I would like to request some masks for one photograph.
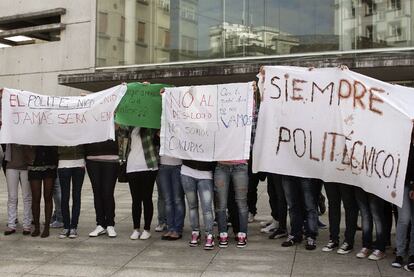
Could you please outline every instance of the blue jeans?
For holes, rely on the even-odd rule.
[[[376,239],[375,248],[383,252],[385,251],[385,212],[384,207],[386,202],[380,198],[357,187],[355,190],[355,194],[358,205],[361,213],[363,234],[362,235],[362,246],[366,248],[372,248],[372,241],[373,223],[375,223],[376,235]]]
[[[166,209],[164,196],[162,190],[160,186],[160,182],[158,177],[158,175],[156,179],[157,191],[158,198],[157,201],[158,221],[159,226],[160,225],[163,224],[167,224],[166,213]]]
[[[75,167],[71,168],[58,168],[58,174],[60,182],[61,192],[61,208],[63,219],[64,229],[76,229],[78,224],[81,206],[81,192],[84,179],[85,171],[85,167]],[[72,218],[70,215],[69,209],[69,205],[71,182],[72,178]]]
[[[403,203],[402,208],[398,208],[398,219],[396,231],[396,249],[397,247],[396,256],[404,256],[406,247],[407,235],[407,231],[410,224],[411,224],[410,242],[409,249],[409,254],[410,256],[414,255],[414,202],[409,198],[409,194],[410,188],[406,185],[404,189]]]
[[[189,210],[190,223],[193,231],[199,231],[200,229],[199,219],[198,202],[198,196],[200,199],[206,235],[212,233],[213,229],[213,212],[212,208],[213,194],[213,180],[209,179],[198,179],[185,175],[181,175],[182,184],[186,197]]]
[[[248,169],[247,164],[226,165],[222,164],[217,164],[214,175],[214,188],[217,201],[216,212],[218,219],[218,228],[219,232],[227,232],[227,217],[226,213],[230,178],[232,179],[232,183],[235,195],[235,201],[238,207],[239,227],[239,232],[247,233],[248,217],[247,195],[248,189]]]
[[[285,192],[286,200],[288,207],[291,225],[291,235],[294,236],[296,241],[302,240],[302,236],[304,221],[306,220],[305,236],[315,239],[318,234],[318,217],[316,196],[318,193],[316,184],[311,180],[313,179],[289,176],[282,176],[282,185]]]
[[[168,165],[160,165],[158,173],[158,181],[159,189],[163,197],[164,197],[165,207],[166,222],[168,226],[168,231],[180,233],[181,235],[183,227],[185,215],[185,211],[184,194],[183,187],[181,184],[181,176],[180,171],[181,165],[174,166]]]
[[[58,175],[54,183],[53,191],[54,211],[52,217],[52,221],[63,222],[63,218],[61,208],[61,189],[59,177]]]

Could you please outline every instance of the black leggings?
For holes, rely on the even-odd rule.
[[[49,229],[53,208],[53,193],[54,183],[55,179],[47,177],[49,178],[39,179],[41,180],[34,179],[30,180],[31,189],[32,193],[32,209],[33,221],[36,229],[38,230],[40,226],[40,206],[42,191],[42,180],[43,182],[43,192],[44,202],[45,224],[45,229]]]
[[[143,171],[137,172],[128,173],[127,176],[130,188],[132,199],[132,212],[134,229],[140,229],[140,224],[142,208],[142,202],[144,207],[144,230],[149,231],[151,225],[153,214],[153,205],[152,198],[155,180],[157,175],[157,171]]]

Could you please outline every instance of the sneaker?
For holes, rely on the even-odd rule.
[[[69,229],[63,229],[60,233],[58,237],[61,239],[67,238],[69,234]]]
[[[405,270],[408,271],[414,271],[414,256],[409,256],[408,262],[404,267]]]
[[[271,224],[274,220],[272,219],[267,221],[262,221],[259,223],[262,228],[266,227]]]
[[[246,233],[240,232],[237,235],[237,245],[235,245],[239,248],[243,248],[246,247],[247,243],[247,237]]]
[[[269,239],[277,239],[285,237],[287,237],[288,234],[286,230],[285,229],[281,229],[279,228],[275,230],[269,237]]]
[[[74,229],[70,229],[69,236],[70,239],[74,239],[78,237],[77,229],[73,228]]]
[[[96,237],[101,235],[106,234],[107,230],[100,225],[97,225],[97,228],[96,226],[95,230],[90,233],[89,232],[89,237]]]
[[[274,231],[278,226],[277,222],[274,219],[271,224],[261,229],[260,232],[265,233],[270,233]]]
[[[60,222],[55,220],[55,222],[54,220],[51,224],[50,222],[50,228],[63,228],[64,226],[63,222]]]
[[[395,260],[393,261],[391,265],[393,266],[391,267],[397,268],[401,268],[403,263],[403,257],[401,256],[396,256]]]
[[[130,237],[131,240],[135,240],[139,239],[139,238],[141,234],[139,230],[138,229],[134,229],[134,230]]]
[[[16,232],[16,229],[8,227],[7,227],[5,231],[4,230],[4,235],[7,236],[12,234]]]
[[[339,243],[332,240],[330,240],[322,249],[323,252],[329,252],[333,251],[333,249],[337,248],[339,245]]]
[[[189,241],[189,244],[191,247],[198,246],[200,241],[200,232],[198,231],[192,231],[190,243]]]
[[[288,235],[287,239],[280,245],[283,247],[289,247],[293,246],[298,242],[295,238],[294,236],[290,235]]]
[[[144,229],[144,230],[139,238],[141,239],[139,240],[146,240],[150,238],[151,238],[151,233],[148,231]]]
[[[315,250],[316,248],[316,240],[314,238],[309,237],[306,239],[306,243],[305,248],[307,250]]]
[[[219,234],[219,247],[222,248],[227,248],[228,246],[228,233],[224,232],[223,232]]]
[[[162,223],[163,224],[159,224],[155,227],[154,231],[155,229],[155,232],[162,232],[166,230],[167,226],[166,224]]]
[[[206,250],[210,250],[214,249],[214,238],[212,234],[207,234],[205,240],[204,249]]]
[[[356,255],[357,258],[367,258],[369,254],[370,250],[367,248],[363,247]]]
[[[342,255],[350,253],[353,249],[353,246],[350,245],[346,242],[344,242],[337,251],[338,254],[342,254]]]
[[[370,254],[372,255],[369,255],[368,259],[371,260],[377,261],[382,259],[385,258],[385,253],[377,249],[376,249]]]
[[[107,231],[108,237],[113,238],[115,238],[117,235],[116,230],[115,232],[114,226],[107,226]]]
[[[248,223],[253,223],[255,219],[255,215],[249,212],[248,217]]]
[[[31,228],[29,227],[27,228],[23,228],[23,232],[22,232],[24,236],[30,235],[31,233]]]

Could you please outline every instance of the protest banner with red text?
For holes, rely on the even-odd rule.
[[[399,206],[402,205],[403,190],[409,150],[414,112],[414,89],[387,83],[347,70],[336,68],[315,69],[311,70],[307,68],[275,66],[264,66],[265,75],[259,82],[263,95],[259,116],[253,154],[253,170],[296,176],[322,179],[326,182],[337,182],[353,185],[361,188]]]

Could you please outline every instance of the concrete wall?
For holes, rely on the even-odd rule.
[[[58,84],[58,74],[69,74],[86,72],[89,73],[93,72],[95,67],[95,36],[96,0],[44,0],[40,1],[26,0],[12,0],[13,4],[8,0],[0,0],[0,17],[46,10],[57,8],[65,8],[67,13],[61,16],[61,23],[66,24],[66,29],[61,31],[60,41],[3,48],[0,48],[0,87],[7,87],[26,90],[42,94],[55,95],[78,95],[83,91]]]

